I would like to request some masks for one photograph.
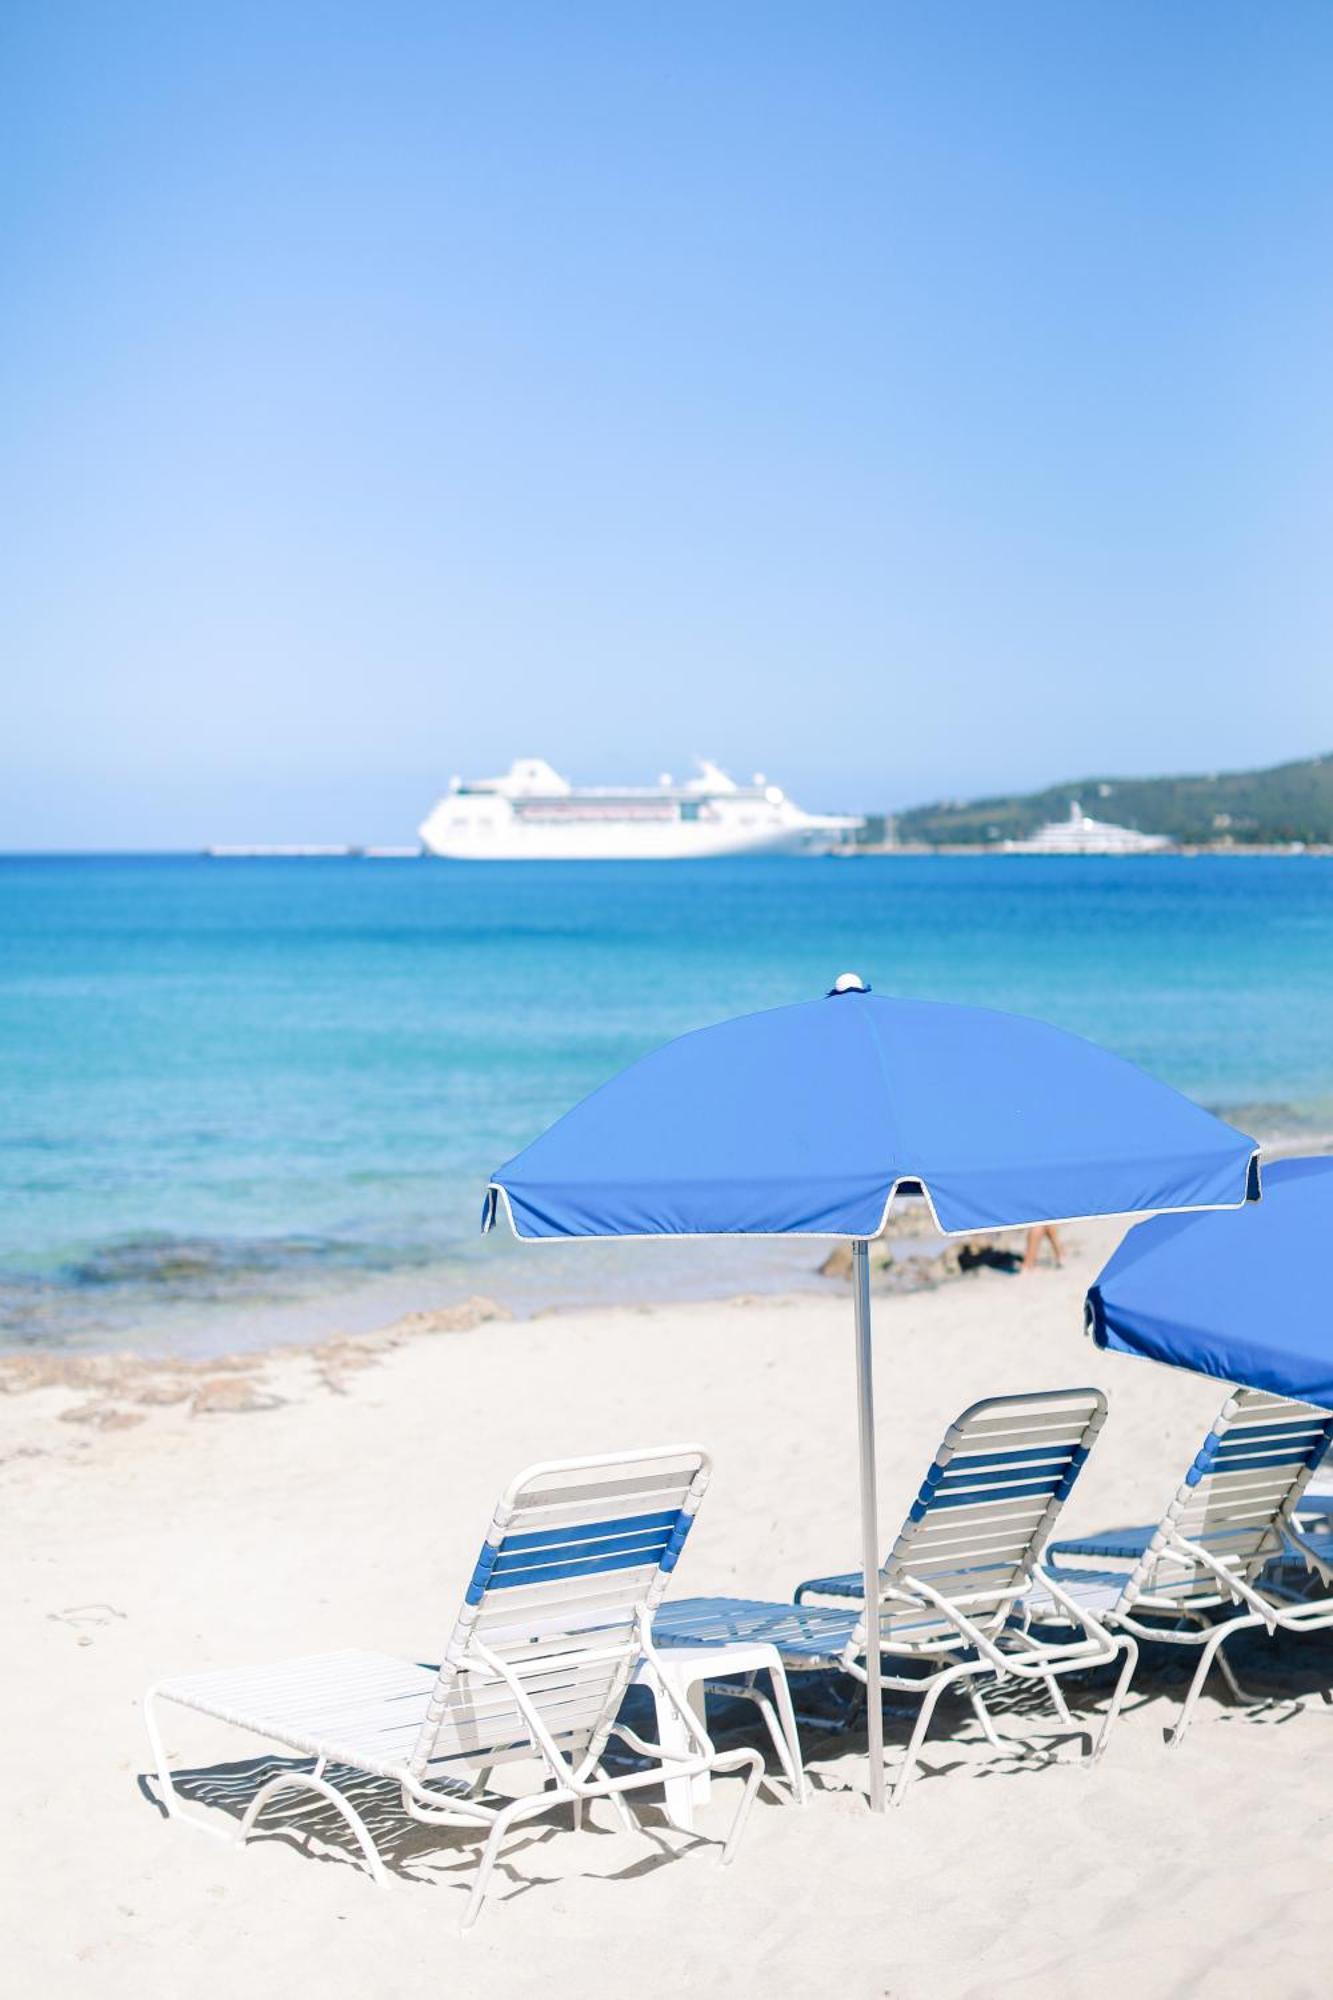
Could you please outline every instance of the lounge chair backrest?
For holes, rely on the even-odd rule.
[[[1094,1387],[984,1399],[966,1409],[950,1427],[880,1575],[888,1585],[920,1582],[959,1604],[969,1619],[987,1631],[1001,1627],[1013,1608],[1014,1593],[1024,1585],[1107,1415],[1106,1398]],[[944,1617],[926,1618],[919,1609],[889,1605],[882,1611],[882,1633],[920,1644],[951,1636]]]
[[[427,1718],[420,1729],[410,1762],[414,1775],[453,1776],[537,1754],[533,1728],[507,1681],[484,1661],[482,1648],[514,1674],[554,1745],[578,1770],[595,1761],[639,1657],[636,1607],[655,1607],[666,1587],[708,1481],[711,1461],[699,1447],[681,1446],[538,1464],[517,1477],[500,1499],[439,1671]]]
[[[1246,1388],[1230,1394],[1150,1543],[1128,1579],[1124,1599],[1127,1606],[1143,1595],[1162,1595],[1177,1601],[1226,1597],[1219,1580],[1206,1566],[1174,1552],[1169,1544],[1173,1535],[1195,1544],[1248,1581],[1284,1546],[1281,1530],[1333,1440],[1333,1414],[1308,1404]]]

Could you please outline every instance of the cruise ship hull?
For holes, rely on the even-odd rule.
[[[439,815],[433,813],[421,827],[422,841],[431,854],[444,859],[491,861],[679,860],[807,851],[810,837],[802,831],[783,828],[721,829],[699,825],[671,824],[616,828],[613,832],[605,826],[572,824],[557,828],[518,823],[484,832],[438,824]]]
[[[860,820],[814,816],[795,806],[779,788],[759,779],[740,787],[714,765],[703,764],[701,777],[679,787],[664,779],[657,787],[637,789],[576,789],[542,760],[520,759],[504,777],[470,782],[456,779],[419,829],[427,851],[445,859],[487,861],[687,860],[801,851],[840,841],[861,824]]]

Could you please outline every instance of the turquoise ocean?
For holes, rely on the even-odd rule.
[[[0,1344],[202,1352],[367,1325],[481,1290],[521,1310],[586,1301],[704,1296],[811,1281],[809,1244],[524,1246],[476,1234],[488,1172],[581,1095],[661,1039],[738,1012],[814,997],[843,969],[860,970],[878,990],[1030,1012],[1100,1041],[1262,1137],[1333,1132],[1333,859],[1248,857],[1097,859],[890,856],[676,864],[460,865],[415,861],[80,857],[0,858]]]

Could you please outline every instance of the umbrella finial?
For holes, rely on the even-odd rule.
[[[825,997],[837,997],[849,993],[869,993],[871,989],[869,984],[859,973],[848,971],[840,974]]]

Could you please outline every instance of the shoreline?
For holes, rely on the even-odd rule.
[[[842,1238],[803,1242],[811,1257],[807,1281],[797,1286],[696,1297],[624,1298],[544,1304],[521,1313],[501,1297],[480,1293],[440,1305],[415,1307],[367,1329],[331,1328],[310,1341],[257,1342],[211,1354],[152,1352],[140,1347],[105,1349],[30,1346],[0,1353],[0,1399],[47,1391],[86,1399],[60,1409],[60,1421],[85,1425],[92,1431],[134,1429],[154,1409],[181,1407],[190,1415],[247,1414],[274,1407],[311,1388],[345,1391],[348,1378],[408,1344],[490,1327],[521,1327],[544,1321],[615,1320],[618,1316],[716,1312],[748,1307],[788,1308],[850,1298],[850,1249]],[[871,1246],[871,1285],[875,1300],[918,1296],[961,1284],[1010,1282],[1023,1245],[1023,1230],[994,1231],[985,1238],[945,1238],[934,1229],[923,1203],[910,1200]]]
[[[189,1403],[195,1415],[266,1408],[267,1378],[306,1367],[313,1383],[338,1387],[343,1376],[414,1340],[473,1331],[483,1326],[522,1326],[542,1321],[723,1310],[738,1306],[788,1307],[850,1296],[850,1251],[844,1239],[828,1238],[804,1246],[815,1253],[803,1283],[692,1296],[629,1296],[549,1302],[520,1311],[501,1296],[478,1292],[440,1305],[419,1305],[365,1328],[327,1325],[338,1316],[333,1296],[312,1304],[327,1328],[310,1340],[259,1340],[207,1353],[172,1352],[141,1345],[107,1348],[30,1345],[0,1352],[0,1398],[48,1389],[86,1395],[93,1401],[63,1414],[66,1421],[87,1423],[94,1428],[128,1428],[143,1420],[138,1409]],[[1010,1279],[1023,1246],[1024,1230],[993,1231],[985,1238],[946,1238],[936,1232],[923,1210],[903,1216],[870,1246],[873,1297],[912,1297],[961,1284]],[[247,1392],[226,1389],[224,1383],[246,1384]]]
[[[209,1301],[200,1314],[248,1331],[226,1343],[155,1339],[150,1326],[115,1343],[33,1340],[0,1349],[0,1397],[31,1387],[101,1388],[127,1394],[135,1378],[163,1388],[158,1401],[186,1400],[168,1396],[165,1384],[260,1372],[267,1364],[306,1356],[318,1373],[327,1355],[335,1368],[356,1365],[346,1357],[381,1353],[416,1334],[470,1330],[480,1324],[597,1314],[725,1306],[738,1297],[759,1302],[826,1298],[842,1280],[830,1267],[842,1254],[841,1239],[799,1239],[795,1254],[788,1239],[761,1240],[778,1245],[769,1270],[750,1254],[761,1239],[742,1240],[734,1290],[722,1268],[697,1281],[654,1286],[619,1284],[600,1293],[595,1283],[563,1291],[530,1281],[541,1265],[468,1259],[472,1290],[453,1264],[324,1289],[294,1301]],[[871,1248],[875,1294],[912,1295],[977,1277],[979,1258],[960,1271],[957,1254],[971,1239],[945,1237],[935,1230],[924,1207],[908,1199]],[[1261,1140],[1261,1161],[1333,1153],[1333,1132]],[[1021,1251],[1024,1231],[1016,1228],[976,1239],[1001,1256]],[[664,1238],[648,1247],[652,1258],[669,1255],[675,1239]],[[709,1263],[724,1264],[726,1239],[717,1239]],[[560,1247],[575,1258],[589,1249],[576,1243]],[[513,1245],[518,1258],[545,1246]],[[183,1326],[191,1309],[183,1303],[176,1312]],[[522,1268],[523,1283],[504,1282]],[[431,1295],[444,1282],[447,1295]]]

